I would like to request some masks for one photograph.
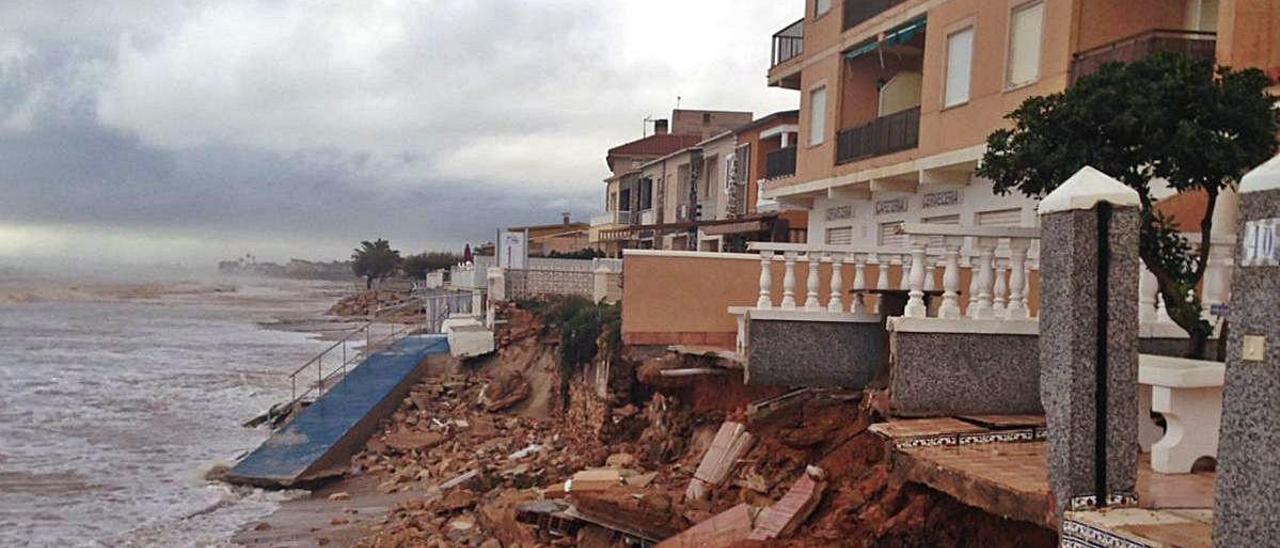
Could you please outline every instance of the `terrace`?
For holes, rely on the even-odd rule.
[[[1094,48],[1077,53],[1073,57],[1070,72],[1070,80],[1073,84],[1083,77],[1098,72],[1106,63],[1132,63],[1159,52],[1168,52],[1181,53],[1196,58],[1214,60],[1216,53],[1216,33],[1212,32],[1181,30],[1153,29]]]

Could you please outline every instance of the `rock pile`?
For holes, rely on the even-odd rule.
[[[404,304],[411,299],[410,293],[375,289],[362,292],[343,298],[329,309],[328,314],[343,317],[370,317],[380,310],[384,310]],[[409,316],[420,314],[420,310],[413,307],[407,307],[397,312],[396,316]]]

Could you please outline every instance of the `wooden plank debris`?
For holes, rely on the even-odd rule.
[[[720,486],[724,483],[742,456],[751,448],[755,440],[754,436],[747,431],[745,425],[736,422],[726,421],[722,425],[702,459],[691,480],[685,495],[687,500],[702,500],[706,498],[709,488]]]
[[[747,504],[743,503],[708,519],[659,544],[657,548],[725,548],[748,538],[753,531],[754,519],[757,510]]]
[[[761,513],[751,534],[748,539],[764,541],[778,538],[789,534],[806,521],[819,504],[826,488],[825,473],[822,469],[810,465],[803,476],[794,483],[786,495]]]

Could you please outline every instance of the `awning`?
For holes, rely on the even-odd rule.
[[[848,50],[845,54],[846,60],[851,60],[871,52],[879,48],[908,43],[925,31],[927,24],[927,19],[917,19],[887,33],[882,41],[872,40]]]

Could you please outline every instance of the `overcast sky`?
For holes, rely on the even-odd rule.
[[[667,116],[680,95],[683,107],[748,110],[760,115],[797,106],[797,94],[765,86],[771,34],[802,15],[800,0],[396,0],[304,1],[280,0],[7,0],[0,3],[0,263],[12,266],[68,260],[199,264],[248,252],[267,258],[344,258],[358,240],[384,236],[403,251],[461,247],[463,242],[491,239],[497,226],[554,222],[564,210],[583,220],[602,208],[606,148],[639,137],[645,116]]]

